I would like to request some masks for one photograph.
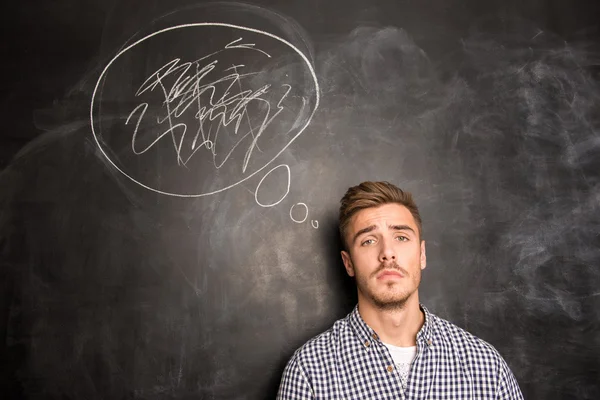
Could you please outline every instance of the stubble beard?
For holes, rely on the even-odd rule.
[[[383,311],[395,311],[404,309],[408,300],[411,296],[418,288],[420,281],[420,272],[419,268],[414,276],[410,274],[404,269],[395,264],[391,265],[382,265],[366,279],[363,276],[356,280],[359,291],[369,299],[375,307]],[[402,281],[399,282],[393,281],[386,283],[388,291],[384,293],[378,293],[369,286],[369,281],[373,280],[383,269],[398,270],[403,276],[402,280],[406,280],[413,283],[413,287],[405,290],[391,292],[394,286],[402,285]]]

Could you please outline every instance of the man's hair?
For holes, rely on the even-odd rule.
[[[418,208],[414,201],[411,193],[402,190],[396,186],[388,182],[376,182],[366,181],[356,186],[349,188],[343,197],[340,202],[339,219],[339,229],[342,242],[345,250],[349,250],[346,241],[346,235],[348,226],[351,219],[355,214],[364,209],[378,207],[385,204],[399,204],[407,208],[412,215],[418,228],[419,237],[422,238],[422,222]]]

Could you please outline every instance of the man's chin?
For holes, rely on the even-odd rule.
[[[397,296],[399,297],[386,298],[376,297],[372,297],[373,304],[379,309],[388,311],[391,310],[397,310],[405,308],[408,298],[405,296]]]

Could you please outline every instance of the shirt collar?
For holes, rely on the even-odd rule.
[[[360,315],[357,304],[347,318],[349,324],[362,343],[373,341],[379,341],[379,337],[373,329],[367,325]],[[417,334],[417,344],[431,346],[433,343],[432,333],[433,333],[433,316],[426,307],[420,304],[420,308],[423,312],[425,317],[425,322]]]

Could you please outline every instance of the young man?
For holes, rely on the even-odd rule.
[[[348,190],[341,201],[339,222],[341,236],[345,246],[341,254],[347,274],[355,278],[358,291],[358,305],[346,318],[339,320],[327,331],[312,339],[295,352],[285,369],[278,394],[280,400],[304,399],[523,399],[515,378],[503,359],[491,345],[431,313],[419,303],[418,289],[422,271],[426,266],[426,254],[419,211],[410,194],[386,182],[365,182]]]

